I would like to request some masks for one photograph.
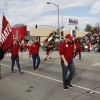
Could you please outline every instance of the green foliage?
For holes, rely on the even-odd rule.
[[[87,32],[91,32],[92,30],[92,26],[89,24],[87,24],[85,29],[83,29]]]
[[[95,33],[96,33],[98,29],[97,27],[93,27],[92,31],[90,32]]]

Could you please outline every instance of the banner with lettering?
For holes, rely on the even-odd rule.
[[[6,53],[8,49],[12,47],[13,41],[13,37],[12,30],[10,26],[10,25],[6,19],[6,18],[3,14],[2,25],[2,29],[1,36],[1,40],[2,46],[1,47],[4,51],[4,53]]]

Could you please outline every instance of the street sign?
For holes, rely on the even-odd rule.
[[[65,27],[63,26],[59,27],[62,29]]]

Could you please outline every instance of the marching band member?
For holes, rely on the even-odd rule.
[[[51,55],[51,51],[53,48],[53,46],[49,45],[46,47],[46,56],[44,60],[46,61],[49,56],[49,59],[52,60]]]
[[[73,87],[70,82],[72,81],[70,80],[72,80],[75,73],[75,69],[73,61],[73,56],[76,50],[76,48],[75,44],[72,43],[72,36],[69,34],[67,34],[65,38],[65,41],[60,44],[60,47],[59,52],[61,60],[62,72],[63,82],[63,86],[64,90],[67,90],[68,88],[68,86],[72,88]],[[67,76],[67,73],[69,70],[70,72],[69,76]]]
[[[39,52],[40,44],[37,40],[38,39],[33,40],[33,44],[30,46],[29,55],[30,59],[32,55],[33,62],[33,66],[34,72],[40,71],[39,70],[38,68],[40,63],[40,59]],[[37,59],[37,63],[36,61]]]
[[[18,56],[19,52],[19,48],[20,50],[19,44],[17,40],[14,40],[13,42],[13,46],[10,51],[11,52],[11,56],[12,66],[11,65],[12,69],[11,69],[13,74],[14,73],[15,73],[14,69],[15,61],[16,61],[18,68],[18,69],[21,75],[22,73],[23,75],[23,71],[21,71],[19,60],[19,54]]]

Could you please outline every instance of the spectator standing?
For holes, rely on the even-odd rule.
[[[86,44],[88,48],[88,52],[90,52],[90,43],[88,39],[86,42]]]

